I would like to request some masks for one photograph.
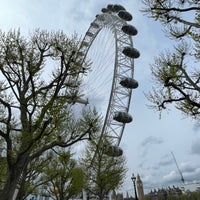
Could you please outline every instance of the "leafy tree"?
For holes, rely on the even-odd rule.
[[[56,170],[56,174],[55,171],[53,171],[57,168],[55,166],[64,164],[64,163],[60,162],[59,155],[62,159],[64,153],[62,153],[63,149],[59,149],[59,152],[61,151],[61,153],[58,153],[52,148],[52,149],[46,152],[41,156],[36,158],[30,162],[27,168],[23,172],[23,176],[21,176],[21,186],[16,200],[25,200],[29,195],[30,194],[41,194],[44,196],[49,196],[54,194],[50,191],[51,190],[45,189],[45,193],[43,188],[52,188],[54,187],[50,187],[50,182],[51,184],[53,178],[56,179],[59,177],[63,176],[62,170]],[[69,188],[66,188],[66,191],[59,191],[65,194],[69,193],[68,196],[75,193],[79,193],[80,191],[80,186],[82,186],[82,182],[77,178],[82,176],[82,172],[79,167],[75,169],[72,169],[72,173],[75,178],[76,182],[72,181],[73,185]],[[86,111],[84,108],[83,112],[84,116],[89,119],[91,118],[91,113]],[[97,119],[98,119],[98,114],[95,109],[92,112],[94,116],[93,117]],[[71,161],[71,154],[68,155],[70,156],[65,156],[66,158],[70,158],[69,161]],[[51,164],[52,160],[56,165],[51,167]],[[62,198],[62,196],[58,194],[57,194],[56,198]],[[52,174],[47,175],[47,165],[48,167],[48,172]],[[97,128],[92,129],[96,132],[99,129]],[[77,165],[75,160],[72,161]],[[52,152],[56,153],[57,157]],[[49,170],[52,169],[52,171]],[[97,122],[96,125],[98,124]],[[45,176],[43,175],[46,174]],[[43,178],[38,178],[41,177]]]
[[[169,104],[174,104],[177,109],[187,116],[200,120],[200,70],[199,66],[200,52],[200,0],[143,0],[145,7],[142,11],[154,20],[160,21],[164,28],[165,33],[167,33],[167,37],[174,40],[176,44],[173,49],[167,50],[159,55],[155,60],[155,62],[151,67],[154,84],[152,91],[145,95],[152,104],[149,106],[160,111],[167,108]]]
[[[4,187],[3,186],[5,183],[5,181],[7,173],[7,166],[6,157],[1,157],[0,160],[0,187]]]
[[[31,194],[36,194],[36,195],[40,193],[40,187],[41,187],[51,180],[51,177],[48,178],[50,179],[46,179],[44,180],[40,179],[41,176],[44,171],[46,166],[49,165],[49,164],[53,158],[54,155],[51,150],[50,152],[47,152],[43,155],[31,161],[25,171],[24,169],[21,178],[21,183],[20,187],[16,200],[24,200]],[[59,163],[59,160],[56,161]]]
[[[124,156],[116,157],[114,157],[106,155],[107,150],[108,148],[111,144],[111,139],[105,135],[101,138],[101,142],[96,142],[99,140],[98,137],[90,142],[86,148],[85,155],[82,157],[81,162],[81,166],[82,164],[84,170],[85,184],[84,189],[87,193],[88,195],[92,195],[96,197],[101,200],[105,199],[105,198],[109,193],[111,191],[119,187],[123,184],[123,180],[125,176],[126,172],[126,161]],[[96,152],[95,157],[94,156],[94,152]]]
[[[72,145],[79,141],[89,139],[95,130],[96,119],[92,112],[88,111],[79,118],[74,119],[71,111],[73,104],[70,104],[71,100],[70,94],[79,94],[78,90],[80,82],[77,78],[78,74],[85,73],[87,67],[87,63],[83,65],[80,46],[75,34],[70,40],[63,32],[50,32],[37,30],[32,33],[28,39],[23,37],[19,31],[11,31],[7,33],[0,32],[0,74],[1,78],[0,85],[0,136],[2,143],[1,153],[6,158],[7,174],[6,178],[0,193],[0,200],[10,200],[14,198],[18,191],[17,187],[22,185],[20,181],[30,162],[44,154],[45,152],[54,147],[59,147],[64,148]]]
[[[51,160],[45,167],[42,174],[40,179],[41,179],[44,184],[42,186],[42,194],[49,196],[53,199],[58,200],[62,200],[69,199],[76,195],[78,195],[81,191],[82,193],[83,181],[83,173],[82,168],[78,167],[77,162],[76,160],[72,158],[72,154],[69,152],[65,152],[63,151],[58,153],[56,152],[57,156],[53,155]]]

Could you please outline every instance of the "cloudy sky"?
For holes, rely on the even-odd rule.
[[[133,19],[131,23],[138,29],[138,35],[133,38],[135,47],[140,51],[141,55],[135,62],[135,78],[139,83],[139,88],[133,91],[130,113],[133,115],[133,122],[126,126],[120,146],[122,147],[127,158],[128,169],[127,178],[121,191],[133,193],[133,186],[131,180],[131,173],[139,173],[143,181],[146,193],[153,188],[164,187],[170,185],[176,185],[181,183],[179,174],[171,152],[173,152],[184,178],[186,182],[200,181],[200,130],[195,127],[195,122],[190,119],[185,118],[176,110],[171,107],[171,112],[163,113],[160,120],[159,114],[147,108],[148,103],[144,96],[144,92],[150,90],[152,82],[151,83],[150,65],[153,61],[155,56],[164,49],[172,47],[172,42],[166,38],[159,23],[153,22],[140,12],[142,5],[140,0],[120,0],[116,1],[112,0],[22,0],[0,0],[0,5],[1,9],[0,16],[0,30],[5,31],[16,28],[20,28],[21,32],[26,35],[36,28],[51,30],[62,30],[69,36],[76,32],[83,37],[90,24],[95,18],[96,14],[100,13],[102,8],[107,6],[107,4],[121,4],[133,15]]]

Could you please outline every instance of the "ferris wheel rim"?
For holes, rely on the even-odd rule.
[[[118,121],[113,119],[117,108],[120,109],[121,114],[126,114],[130,118],[129,121],[130,123],[132,121],[132,117],[128,113],[130,107],[130,103],[132,94],[132,88],[127,88],[121,84],[119,87],[119,81],[126,77],[128,73],[130,78],[134,79],[134,58],[126,55],[125,48],[133,48],[133,41],[131,35],[124,32],[121,28],[128,25],[127,21],[130,21],[130,13],[128,20],[122,19],[119,14],[121,11],[118,12],[109,10],[104,10],[104,12],[99,15],[97,15],[95,20],[91,23],[82,41],[81,46],[82,52],[85,52],[82,60],[85,60],[88,52],[91,46],[99,33],[103,28],[107,27],[113,32],[115,41],[115,56],[114,71],[109,101],[107,108],[106,115],[103,124],[103,129],[102,127],[100,138],[105,133],[103,132],[108,132],[110,137],[111,137],[115,140],[117,146],[119,146],[124,130],[126,122]],[[120,72],[119,65],[123,66],[124,73],[123,75],[121,70]],[[119,101],[121,96],[124,102],[118,103],[116,102]],[[125,13],[127,11],[121,10]],[[140,56],[135,56],[135,58],[138,57]]]

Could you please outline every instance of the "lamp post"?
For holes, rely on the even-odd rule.
[[[132,180],[134,188],[135,196],[135,200],[138,200],[137,194],[135,180],[136,182],[136,178],[133,173],[131,179]]]

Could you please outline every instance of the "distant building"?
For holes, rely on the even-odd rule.
[[[126,197],[126,198],[123,197],[123,193],[117,193],[117,195],[115,191],[114,190],[111,196],[111,200],[136,200],[134,198],[130,197],[129,196],[127,192]]]
[[[129,197],[128,191],[126,194],[126,197],[122,199],[125,200],[136,200],[132,197]]]
[[[50,197],[46,197],[38,195],[30,195],[25,199],[28,200],[52,200],[52,198]]]
[[[141,179],[138,173],[137,177],[136,182],[137,187],[138,195],[139,200],[144,200],[144,195],[143,184]]]
[[[111,199],[114,200],[123,200],[123,194],[122,193],[118,193],[116,194],[115,190],[114,190],[111,196]]]
[[[127,198],[122,199],[124,200],[135,200],[135,198],[131,197]]]
[[[171,195],[178,196],[182,195],[183,194],[182,190],[178,187],[173,186],[173,187],[162,188],[160,189],[161,188],[151,190],[149,194],[146,195],[149,196],[151,200],[157,200],[158,198],[162,196],[164,198],[162,199],[167,199],[167,196]]]

